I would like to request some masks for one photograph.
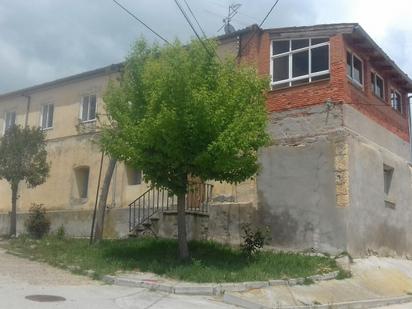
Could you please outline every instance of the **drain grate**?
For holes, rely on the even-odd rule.
[[[29,295],[25,297],[26,299],[37,302],[56,302],[63,301],[67,300],[64,297],[52,295]]]

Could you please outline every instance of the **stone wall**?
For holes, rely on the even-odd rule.
[[[192,212],[187,213],[186,218],[188,239],[205,240],[212,240],[228,244],[239,245],[241,240],[241,225],[245,223],[256,223],[256,209],[252,203],[220,203],[210,205],[208,214]],[[90,232],[93,212],[89,210],[84,210],[68,211],[59,210],[55,211],[48,211],[47,214],[51,222],[51,232],[55,232],[60,226],[64,226],[67,235],[78,237],[90,237]],[[128,223],[129,217],[128,208],[113,208],[107,210],[105,218],[105,228],[104,233],[106,238],[123,238],[128,236]],[[152,223],[152,229],[159,237],[172,238],[177,238],[177,213],[174,211],[167,211],[153,218]],[[4,213],[0,215],[0,235],[7,235],[9,230],[10,216]],[[17,226],[18,234],[25,233],[24,223],[28,216],[28,213],[19,213],[17,217]]]

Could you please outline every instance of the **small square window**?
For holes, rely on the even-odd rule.
[[[137,170],[132,167],[127,166],[126,168],[127,178],[127,182],[129,186],[137,185],[141,184],[142,178],[142,174],[141,170]]]

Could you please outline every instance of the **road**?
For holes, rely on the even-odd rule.
[[[151,292],[145,289],[139,288],[123,287],[108,285],[52,267],[46,264],[28,260],[7,254],[4,249],[0,249],[0,308],[14,309],[31,308],[29,309],[46,308],[94,309],[114,309],[118,308],[127,309],[146,309],[177,308],[181,309],[190,308],[202,309],[206,308],[217,309],[227,309],[235,307],[224,304],[212,297],[190,296],[168,294],[157,292]],[[38,298],[46,300],[44,296],[36,297],[36,301],[25,298],[32,295],[49,295],[61,297],[65,300],[40,302]]]

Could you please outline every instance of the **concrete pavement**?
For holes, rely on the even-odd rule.
[[[4,250],[0,248],[0,308],[9,309],[36,308],[89,309],[144,309],[148,308],[155,309],[168,308],[227,309],[235,307],[222,303],[219,299],[212,297],[173,295],[160,292],[152,292],[147,289],[106,285],[98,281],[94,281],[82,276],[78,276],[62,270],[54,268],[46,264],[28,260],[7,254]],[[30,295],[51,295],[63,297],[65,301],[55,302],[36,302],[25,298]]]

